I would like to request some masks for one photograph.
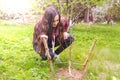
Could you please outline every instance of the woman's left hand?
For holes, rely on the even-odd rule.
[[[64,39],[67,39],[69,36],[70,35],[66,32],[63,33]]]

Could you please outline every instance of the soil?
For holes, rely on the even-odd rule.
[[[84,76],[84,73],[86,72],[74,69],[71,69],[71,71],[72,75],[70,75],[67,68],[62,68],[58,69],[58,70],[56,74],[56,79],[54,80],[82,80]]]

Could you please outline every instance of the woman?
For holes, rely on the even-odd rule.
[[[54,57],[58,55],[73,42],[74,38],[70,35],[67,32],[68,24],[68,20],[65,18],[61,18],[59,13],[53,6],[49,6],[45,11],[45,12],[41,20],[35,25],[33,37],[33,45],[34,49],[42,58],[42,59],[46,60],[47,58],[45,54],[45,49],[43,43],[41,39],[44,38],[48,41],[47,42],[49,50],[50,55],[53,60],[53,56]],[[52,43],[55,43],[55,47],[58,46],[60,46],[54,51],[56,52],[52,51]]]

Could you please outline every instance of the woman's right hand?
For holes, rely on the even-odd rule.
[[[70,35],[66,32],[63,33],[64,39],[67,39],[69,36]]]

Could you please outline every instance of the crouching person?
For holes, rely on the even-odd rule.
[[[42,59],[46,60],[47,58],[48,57],[44,54],[46,53],[45,48],[42,41],[42,38],[45,38],[47,42],[47,45],[49,49],[49,53],[52,59],[56,56],[58,55],[71,44],[74,40],[73,36],[71,36],[71,35],[67,33],[68,25],[69,27],[68,23],[68,19],[63,17],[61,19],[61,17],[58,11],[52,6],[48,6],[50,7],[47,7],[43,16],[41,20],[36,24],[34,28],[33,39],[33,46],[35,51],[40,55]],[[55,51],[52,50],[53,42],[55,47],[59,46],[58,47]]]

